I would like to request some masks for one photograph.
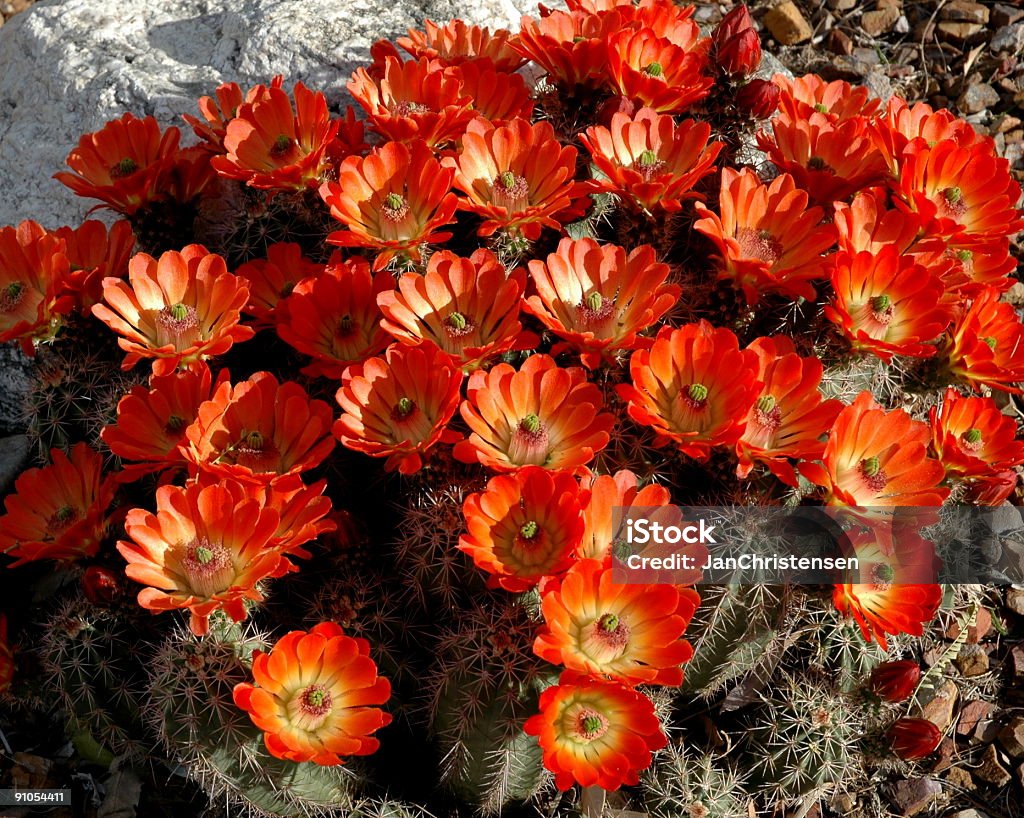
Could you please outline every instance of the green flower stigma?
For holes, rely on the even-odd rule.
[[[873,456],[862,460],[861,464],[864,474],[868,477],[874,477],[880,472],[880,463],[877,457]]]
[[[539,531],[539,526],[537,522],[531,520],[521,526],[520,531],[521,536],[525,539],[530,540],[536,537]]]
[[[169,311],[171,318],[177,321],[182,321],[188,317],[188,307],[180,302],[170,306]]]
[[[525,432],[532,434],[537,433],[540,429],[541,423],[539,417],[535,414],[530,413],[521,419],[520,428]]]

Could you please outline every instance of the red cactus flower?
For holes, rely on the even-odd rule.
[[[778,109],[781,93],[779,87],[770,81],[762,79],[752,79],[735,92],[734,102],[737,108],[754,119],[759,120],[767,119],[775,114]]]
[[[683,112],[707,96],[715,81],[705,73],[707,58],[702,50],[688,50],[657,34],[651,28],[641,28],[621,31],[608,38],[607,54],[609,81],[614,91],[658,112],[671,114]]]
[[[139,209],[165,197],[166,177],[178,147],[181,132],[173,126],[162,132],[156,119],[151,116],[139,119],[127,113],[119,119],[110,121],[99,131],[83,135],[66,160],[72,172],[59,172],[53,176],[81,197],[99,199],[102,203],[95,208],[106,207],[128,216],[134,215]]]
[[[1020,476],[1015,469],[1009,469],[984,477],[972,479],[965,484],[966,490],[964,497],[964,502],[975,505],[996,507],[1003,505],[1015,492],[1020,481]]]
[[[513,471],[525,465],[538,465],[551,469],[573,469],[586,464],[607,444],[615,416],[601,411],[603,404],[600,388],[586,381],[585,369],[576,367],[560,368],[549,355],[532,355],[524,362],[518,372],[510,364],[499,364],[486,371],[478,370],[469,377],[466,397],[459,410],[471,433],[468,438],[456,444],[452,453],[463,462],[478,462],[497,471]]]
[[[256,87],[238,108],[235,117],[227,125],[223,144],[227,155],[213,157],[211,166],[223,176],[241,181],[254,188],[266,190],[300,190],[317,187],[321,182],[325,152],[338,131],[339,123],[331,120],[325,96],[320,92],[311,91],[300,82],[294,86],[294,108],[287,93],[277,84]]]
[[[937,749],[942,738],[942,731],[931,721],[921,718],[900,718],[887,731],[886,736],[894,753],[900,758],[907,761],[919,760],[925,758]]]
[[[932,145],[942,141],[954,141],[963,148],[986,143],[989,151],[995,153],[990,137],[983,137],[967,122],[957,117],[947,109],[935,110],[925,103],[919,102],[911,106],[899,96],[893,96],[889,101],[884,112],[876,120],[872,134],[876,145],[885,158],[894,177],[898,177],[901,157],[908,144],[919,138]]]
[[[761,48],[760,41],[746,4],[740,4],[725,15],[712,34],[712,57],[716,65],[725,73],[729,75],[744,77],[754,73],[759,67],[761,60]]]
[[[708,145],[710,126],[686,119],[677,126],[671,116],[658,114],[649,108],[643,108],[631,117],[623,113],[612,114],[610,128],[597,126],[589,128],[580,138],[590,153],[594,163],[605,178],[593,180],[589,189],[611,192],[652,213],[660,209],[673,213],[680,210],[684,200],[698,196],[692,189],[699,180],[714,170],[714,163],[723,145],[716,141]]]
[[[758,397],[748,413],[743,434],[736,446],[739,463],[736,474],[741,477],[748,476],[756,462],[763,463],[777,477],[789,486],[798,486],[798,479],[789,459],[818,460],[822,455],[825,446],[820,439],[833,424],[843,405],[839,400],[823,400],[818,388],[825,368],[819,359],[798,356],[791,341],[782,335],[771,338],[758,338],[747,348],[757,353],[759,362],[758,380],[763,384]]]
[[[998,472],[1024,463],[1024,442],[1017,440],[1017,424],[1013,418],[1004,414],[992,399],[987,397],[961,397],[953,387],[947,387],[941,405],[930,410],[930,420],[933,448],[948,474],[963,478],[987,478]]]
[[[301,370],[304,374],[338,380],[347,366],[360,362],[384,349],[389,341],[388,334],[380,327],[381,313],[376,303],[378,295],[389,289],[394,280],[388,273],[371,274],[369,262],[356,256],[342,261],[336,253],[321,275],[302,280],[287,298],[280,302],[277,311],[277,331],[281,339],[304,354],[311,356],[314,360]]]
[[[663,327],[651,349],[634,352],[630,360],[631,385],[625,384],[618,387],[619,396],[629,401],[628,414],[638,423],[652,427],[661,438],[674,441],[685,454],[698,459],[706,458],[712,446],[732,445],[742,437],[747,415],[762,386],[757,379],[758,357],[754,351],[740,350],[736,336],[726,328],[714,328],[705,321],[675,329]]]
[[[530,241],[538,238],[543,227],[560,228],[558,213],[578,204],[584,193],[583,187],[573,181],[576,168],[576,149],[559,144],[550,122],[542,121],[533,124],[523,119],[516,119],[498,128],[481,117],[470,123],[462,139],[462,150],[456,158],[446,157],[445,164],[454,169],[454,185],[467,196],[458,200],[458,208],[476,213],[485,219],[477,234],[487,237],[499,229],[521,234]]]
[[[466,24],[461,20],[453,20],[442,26],[425,19],[423,32],[409,28],[407,37],[398,37],[395,42],[416,59],[426,58],[439,60],[446,65],[459,65],[488,59],[496,71],[513,73],[524,64],[525,58],[512,47],[520,39],[507,29],[497,29],[492,32],[489,28]]]
[[[333,427],[334,435],[348,448],[378,457],[389,457],[385,468],[410,475],[422,467],[424,454],[439,441],[453,442],[461,436],[444,431],[459,404],[462,371],[431,342],[414,347],[394,343],[381,358],[371,358],[345,370],[336,398],[344,412]]]
[[[234,688],[234,701],[264,733],[264,744],[274,757],[296,762],[311,762],[326,766],[343,764],[342,757],[368,755],[378,750],[379,741],[371,734],[391,722],[391,716],[376,706],[387,702],[391,691],[389,682],[378,675],[377,666],[369,656],[370,642],[344,635],[340,625],[325,621],[309,631],[291,631],[279,640],[268,653],[254,651],[252,669],[255,684],[241,683]]]
[[[1012,305],[999,301],[999,290],[987,286],[979,293],[970,306],[954,323],[951,337],[944,352],[949,370],[953,375],[977,389],[986,386],[1018,394],[1024,392],[1017,384],[1024,380],[1024,329]]]
[[[602,561],[611,556],[614,544],[622,538],[616,526],[626,515],[621,513],[618,521],[613,510],[618,507],[625,511],[631,508],[671,507],[671,497],[668,490],[663,486],[652,484],[639,488],[637,475],[627,470],[621,470],[612,475],[596,475],[588,471],[580,481],[581,492],[589,492],[589,500],[583,508],[585,525],[583,538],[577,553],[578,558]]]
[[[605,84],[607,67],[607,38],[621,28],[621,17],[616,14],[597,15],[578,11],[569,12],[555,11],[537,20],[529,17],[523,17],[518,42],[511,46],[542,68],[552,83],[571,89],[580,86],[596,89]]]
[[[529,268],[535,291],[524,303],[524,308],[539,319],[554,333],[568,342],[568,346],[580,350],[582,363],[589,368],[596,368],[603,357],[613,357],[617,351],[649,347],[653,340],[638,335],[659,319],[677,302],[681,289],[665,283],[669,273],[668,265],[657,262],[653,247],[641,245],[628,254],[618,245],[600,245],[590,237],[575,240],[564,238],[546,260],[529,261]]]
[[[398,253],[418,262],[422,244],[444,241],[451,237],[451,232],[439,232],[438,228],[452,222],[458,198],[450,191],[454,171],[439,164],[424,141],[416,141],[407,145],[397,142],[389,142],[366,157],[350,156],[339,167],[337,182],[326,182],[320,189],[320,195],[328,205],[332,216],[346,226],[346,230],[330,233],[327,242],[345,247],[367,247],[381,250],[374,263],[374,270],[383,269]]]
[[[682,636],[700,601],[695,590],[668,585],[617,585],[613,583],[611,564],[587,559],[575,563],[561,579],[559,585],[544,594],[541,605],[545,626],[538,633],[533,649],[538,656],[554,664],[562,664],[569,669],[596,676],[606,676],[629,685],[646,684],[677,686],[682,683],[683,673],[680,665],[692,658],[693,648]]]
[[[917,661],[904,660],[883,662],[874,668],[870,675],[868,686],[872,693],[891,703],[898,703],[909,698],[914,691],[921,676],[921,669]]]
[[[279,383],[269,372],[258,372],[246,381],[233,385],[229,382],[222,383],[215,391],[212,398],[200,405],[197,420],[186,429],[187,444],[183,443],[183,452],[195,471],[200,470],[251,484],[272,484],[283,475],[296,474],[316,467],[329,455],[335,444],[330,434],[332,415],[330,406],[322,400],[311,400],[303,388],[294,382]]]
[[[721,178],[720,216],[698,202],[695,207],[700,218],[693,227],[708,237],[716,246],[720,260],[719,279],[732,281],[743,293],[748,303],[756,304],[763,293],[776,292],[791,297],[814,298],[815,292],[809,281],[827,277],[827,263],[821,254],[833,244],[835,232],[832,226],[822,223],[822,208],[808,206],[808,193],[797,188],[792,176],[783,173],[766,186],[750,168],[739,172],[723,167]]]
[[[274,326],[276,309],[279,303],[291,294],[299,282],[317,276],[323,272],[324,266],[313,262],[304,256],[301,246],[294,243],[275,243],[267,248],[265,259],[257,259],[244,263],[235,272],[248,283],[249,301],[244,311],[256,319],[255,326]]]
[[[463,92],[473,99],[472,110],[475,115],[485,118],[496,126],[504,125],[517,118],[528,120],[532,117],[534,106],[530,91],[521,75],[495,70],[487,60],[465,62],[446,69],[446,73],[459,79],[462,84]]]
[[[441,62],[424,58],[403,62],[396,57],[389,56],[384,58],[383,74],[378,81],[364,68],[356,69],[347,85],[348,90],[369,116],[374,130],[388,139],[398,142],[422,141],[431,148],[447,145],[459,137],[468,123],[476,114],[472,108],[472,98],[465,89],[459,74],[446,72]]]
[[[823,457],[824,468],[805,462],[800,464],[800,470],[808,479],[828,488],[828,503],[865,507],[912,506],[939,506],[949,494],[949,489],[941,486],[946,472],[939,461],[928,456],[927,447],[931,436],[927,425],[913,419],[902,409],[886,411],[877,405],[869,391],[862,391],[852,404],[840,412],[831,430]]]
[[[583,533],[579,487],[570,473],[551,472],[536,466],[527,466],[512,474],[491,478],[485,491],[469,495],[462,504],[467,530],[460,539],[458,548],[469,555],[477,566],[488,573],[488,587],[501,587],[512,592],[526,591],[536,585],[543,577],[558,574],[571,566]]]
[[[0,552],[18,559],[10,567],[41,559],[68,561],[95,555],[107,528],[106,512],[117,488],[113,480],[102,478],[103,456],[84,443],[78,443],[66,454],[57,448],[51,451],[52,464],[23,471],[15,482],[13,492],[4,499],[5,514],[0,517]]]
[[[809,120],[816,113],[833,123],[870,117],[875,114],[880,104],[879,100],[871,96],[868,87],[854,86],[843,80],[826,81],[816,74],[809,74],[792,79],[777,73],[771,80],[780,88],[779,111],[791,121]]]
[[[399,340],[407,344],[433,343],[467,371],[475,368],[492,356],[511,350],[522,350],[535,346],[538,340],[532,333],[524,332],[519,319],[519,308],[526,281],[521,269],[509,277],[496,255],[481,247],[468,258],[462,258],[448,251],[435,252],[431,257],[425,274],[409,273],[399,277],[396,289],[380,292],[377,300],[384,317],[380,325]]]
[[[943,244],[945,249],[924,260],[939,265],[944,263],[943,278],[948,294],[959,300],[973,300],[987,287],[992,287],[1001,292],[1010,289],[1016,280],[1013,276],[1017,263],[1010,251],[1010,239],[1006,237],[974,239],[968,237],[949,240],[936,239],[936,244]]]
[[[0,697],[4,696],[10,688],[16,668],[13,651],[11,647],[8,635],[8,624],[6,614],[0,611]]]
[[[26,355],[34,355],[34,342],[52,338],[60,327],[60,315],[72,309],[73,299],[61,296],[69,277],[70,268],[64,240],[46,231],[36,222],[25,220],[16,227],[0,227],[0,343],[17,339]]]
[[[650,766],[653,752],[665,746],[667,742],[651,701],[644,695],[618,682],[601,680],[567,671],[562,676],[558,685],[547,688],[540,696],[540,713],[528,719],[523,728],[527,734],[538,736],[545,767],[555,774],[555,784],[561,790],[567,790],[577,783],[585,787],[598,786],[606,790],[617,790],[623,785],[638,784],[638,772]]]
[[[245,600],[262,601],[263,597],[255,585],[263,580],[281,573],[282,554],[267,546],[278,527],[279,518],[274,510],[263,508],[256,499],[241,499],[225,485],[202,486],[190,484],[182,488],[167,485],[158,489],[156,495],[157,514],[136,508],[128,512],[125,523],[127,539],[118,542],[117,549],[128,563],[126,573],[129,578],[146,586],[138,594],[139,605],[154,612],[189,609],[191,631],[200,636],[207,632],[209,615],[220,609],[238,623],[247,618]]]
[[[894,246],[886,246],[878,253],[837,254],[832,275],[833,300],[824,310],[825,317],[840,327],[855,349],[869,351],[888,362],[894,354],[916,357],[929,357],[935,354],[936,347],[928,343],[938,338],[950,323],[952,312],[940,302],[944,283],[909,256],[901,255]]]
[[[252,102],[262,86],[252,89],[245,95],[237,83],[222,83],[215,91],[216,98],[204,96],[198,100],[198,106],[202,119],[188,114],[183,114],[182,119],[191,126],[195,134],[202,140],[206,149],[219,154],[225,152],[224,143],[229,122],[237,116],[238,110],[244,102]],[[272,87],[282,87],[283,76],[273,78]]]
[[[179,367],[194,368],[207,359],[224,353],[237,342],[248,340],[254,333],[252,329],[239,324],[241,310],[248,298],[248,289],[242,281],[228,272],[223,258],[200,245],[189,245],[180,252],[166,251],[158,260],[144,253],[137,254],[129,264],[129,281],[108,276],[103,283],[103,302],[92,306],[93,314],[119,335],[118,344],[127,354],[121,368],[130,369],[143,359],[153,359],[153,373],[158,376],[169,374]]]
[[[104,222],[89,220],[82,223],[78,228],[64,227],[58,229],[52,234],[66,243],[64,252],[69,264],[69,272],[65,279],[65,291],[73,297],[76,309],[87,315],[93,305],[102,299],[102,280],[109,276],[123,278],[127,273],[128,263],[133,251],[135,240],[130,223],[125,220],[117,221],[108,229]]]

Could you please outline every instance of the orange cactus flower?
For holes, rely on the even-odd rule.
[[[326,150],[338,132],[339,123],[331,119],[323,93],[309,90],[300,82],[294,86],[294,108],[288,95],[278,83],[254,88],[237,110],[234,118],[227,124],[223,144],[226,154],[212,158],[211,166],[223,176],[241,181],[254,188],[265,190],[300,190],[319,187]]]
[[[621,398],[629,401],[628,414],[638,423],[652,427],[661,438],[674,441],[685,454],[698,459],[706,458],[712,446],[734,445],[744,433],[746,417],[760,390],[758,356],[754,351],[739,349],[738,339],[729,329],[713,327],[705,321],[676,329],[663,327],[651,349],[634,352],[630,360],[631,385],[623,384],[617,388]]]
[[[530,91],[521,75],[495,70],[488,60],[464,62],[444,70],[461,81],[464,93],[473,98],[472,109],[473,114],[484,118],[497,126],[504,125],[514,119],[521,118],[529,121],[533,115],[534,105]]]
[[[452,236],[451,232],[439,232],[438,228],[453,221],[458,197],[450,190],[454,171],[440,166],[425,142],[415,141],[407,145],[397,142],[389,142],[366,157],[350,156],[339,167],[337,182],[326,182],[320,189],[320,195],[328,205],[332,216],[346,226],[347,230],[332,232],[327,242],[346,247],[367,247],[381,250],[374,263],[374,270],[381,270],[399,253],[419,262],[421,246],[426,243],[443,242]]]
[[[763,463],[779,479],[788,485],[796,487],[799,479],[788,459],[818,460],[823,455],[824,444],[820,439],[831,427],[844,405],[838,400],[823,400],[818,388],[825,368],[817,358],[805,358],[796,354],[792,341],[783,336],[757,338],[748,348],[758,354],[759,368],[757,378],[763,385],[746,418],[743,434],[736,446],[738,459],[737,476],[746,478],[756,463]]]
[[[693,227],[714,242],[719,254],[718,279],[732,281],[750,304],[756,304],[764,293],[775,292],[789,297],[814,299],[815,291],[809,282],[827,277],[827,263],[821,254],[834,243],[835,230],[831,225],[823,224],[823,210],[818,207],[809,207],[809,194],[797,188],[793,177],[783,173],[766,186],[749,167],[739,171],[723,167],[719,200],[721,215],[716,214],[701,203],[694,205],[700,218]]]
[[[1010,252],[1010,239],[1006,237],[974,239],[967,237],[944,241],[938,238],[935,244],[944,244],[943,251],[923,260],[946,265],[943,271],[943,278],[948,294],[960,300],[973,300],[987,287],[992,287],[1001,292],[1010,289],[1017,279],[1012,276],[1017,266],[1017,261]]]
[[[255,333],[251,328],[240,324],[240,313],[250,294],[243,280],[228,272],[223,258],[200,245],[189,245],[180,252],[166,251],[158,260],[144,253],[136,254],[129,263],[127,282],[111,276],[103,280],[103,302],[93,305],[92,313],[120,336],[117,343],[127,354],[121,368],[130,369],[143,359],[152,359],[154,376],[168,375],[177,368],[198,368],[207,359],[225,353],[237,342],[248,340]]]
[[[925,238],[924,251],[930,251],[944,248],[944,242],[933,237],[929,239],[922,236],[923,221],[916,213],[887,207],[888,193],[882,188],[870,188],[855,195],[850,203],[836,201],[833,205],[840,251],[852,254],[862,252],[879,253],[887,246],[892,246],[900,253],[920,251],[919,237]]]
[[[263,597],[256,586],[260,581],[282,574],[282,553],[267,546],[278,528],[279,518],[276,511],[265,508],[254,498],[240,499],[240,493],[223,484],[204,486],[193,483],[184,487],[164,486],[156,490],[156,514],[142,509],[129,510],[125,522],[126,539],[117,543],[118,550],[127,562],[126,573],[129,578],[146,586],[138,594],[139,606],[155,612],[189,609],[191,630],[200,637],[207,632],[209,615],[222,609],[233,621],[240,622],[247,618],[245,600],[262,601]]]
[[[151,378],[149,386],[137,385],[118,402],[116,423],[103,428],[101,437],[112,453],[124,459],[138,462],[125,466],[122,475],[122,480],[171,467],[187,465],[186,458],[179,447],[187,442],[184,431],[197,419],[200,405],[211,398],[213,390],[227,378],[224,371],[215,384],[209,368],[204,367],[196,371],[183,371]]]
[[[4,696],[11,686],[16,668],[13,651],[9,642],[7,617],[5,613],[0,612],[0,697]]]
[[[532,241],[538,238],[543,227],[560,228],[561,222],[555,217],[562,211],[577,206],[584,195],[584,188],[573,181],[576,168],[577,149],[559,144],[550,122],[542,121],[533,124],[523,119],[514,119],[506,125],[497,127],[483,118],[477,118],[470,123],[462,139],[462,150],[457,157],[445,157],[445,164],[454,169],[454,186],[467,195],[458,200],[458,207],[480,215],[484,220],[477,235],[488,236],[500,228]]]
[[[806,120],[816,113],[823,115],[833,123],[875,115],[880,104],[879,100],[871,97],[869,88],[861,86],[855,87],[842,80],[828,82],[814,73],[791,79],[781,74],[776,74],[771,79],[780,89],[779,110],[792,121]]]
[[[1012,305],[999,301],[999,290],[987,286],[978,294],[969,307],[954,323],[950,338],[943,353],[950,373],[976,389],[986,386],[1018,394],[1024,393],[1018,384],[1024,380],[1024,328]]]
[[[468,62],[488,60],[497,71],[513,73],[524,64],[525,58],[511,46],[518,41],[518,36],[506,29],[497,29],[492,32],[489,28],[468,24],[460,20],[453,20],[442,26],[425,19],[423,31],[408,29],[408,36],[396,38],[396,43],[417,59],[423,58],[438,59],[446,65],[460,65]]]
[[[894,246],[886,246],[878,253],[837,254],[832,274],[833,300],[824,310],[825,317],[839,327],[855,349],[869,351],[888,362],[894,354],[916,357],[929,357],[935,354],[936,347],[928,343],[938,338],[948,326],[952,317],[951,311],[940,302],[943,295],[943,282],[919,264],[910,256],[900,255]]]
[[[932,435],[932,447],[948,474],[960,478],[983,478],[1024,463],[1024,441],[1017,440],[1016,421],[1011,417],[1003,414],[994,401],[987,397],[964,397],[951,387],[947,387],[941,405],[930,410],[930,423]]]
[[[5,514],[0,517],[0,552],[18,559],[10,567],[41,559],[68,561],[95,555],[107,529],[107,510],[113,498],[116,486],[113,480],[102,478],[103,456],[85,443],[78,443],[66,454],[57,448],[51,451],[51,465],[26,470],[15,480],[14,489],[4,500]]]
[[[639,488],[637,476],[631,471],[621,470],[612,475],[596,475],[588,471],[580,480],[581,492],[589,494],[589,500],[583,508],[585,527],[582,541],[577,551],[578,558],[602,561],[611,555],[614,544],[620,538],[613,509],[620,506],[625,511],[631,507],[646,508],[672,505],[669,491],[663,486],[652,484]]]
[[[689,642],[681,638],[701,599],[694,590],[670,585],[619,585],[613,583],[611,564],[588,559],[575,563],[562,578],[558,586],[546,591],[542,598],[541,609],[546,626],[539,631],[532,649],[538,656],[554,664],[562,664],[569,669],[596,676],[606,676],[629,685],[646,684],[677,686],[684,680],[680,665],[692,658],[693,650]]]
[[[255,317],[257,326],[274,326],[276,308],[280,301],[288,297],[299,283],[308,278],[316,277],[323,272],[325,266],[313,262],[304,256],[301,246],[294,243],[276,243],[267,247],[267,257],[246,262],[236,269],[236,274],[248,282],[249,301],[243,312]]]
[[[388,334],[380,327],[381,312],[376,303],[377,296],[391,287],[394,279],[387,273],[371,274],[369,263],[365,259],[354,257],[342,261],[336,253],[321,275],[303,279],[277,308],[277,332],[281,339],[304,354],[311,356],[314,361],[301,369],[304,374],[339,380],[346,366],[360,362],[384,349],[389,341]]]
[[[461,536],[458,548],[469,555],[477,566],[488,573],[488,587],[498,587],[516,593],[528,590],[538,584],[542,578],[563,572],[573,564],[575,551],[580,544],[584,528],[579,487],[572,475],[566,472],[551,472],[536,466],[527,466],[512,474],[494,477],[488,483],[485,491],[469,495],[462,504],[467,532]]]
[[[669,273],[668,265],[657,262],[655,250],[648,245],[637,246],[628,256],[623,248],[615,245],[600,245],[590,237],[576,240],[563,238],[556,251],[543,260],[529,261],[529,269],[536,293],[524,301],[524,309],[538,318],[554,333],[567,341],[569,347],[580,350],[582,363],[593,370],[603,358],[612,357],[618,351],[649,347],[653,340],[638,335],[660,319],[678,300],[681,290],[678,286],[665,283]]]
[[[714,83],[713,78],[705,73],[707,66],[707,57],[705,48],[688,50],[657,34],[649,26],[620,31],[608,39],[607,52],[609,82],[615,92],[659,113],[674,114],[683,112],[706,97]]]
[[[243,103],[253,101],[261,86],[254,88],[244,95],[238,83],[223,83],[215,90],[215,98],[203,95],[197,103],[203,119],[184,113],[181,118],[191,126],[194,132],[203,142],[205,148],[219,154],[225,153],[224,144],[228,123],[237,116],[238,110]],[[275,77],[272,86],[281,87],[284,77]]]
[[[72,309],[73,299],[61,296],[69,277],[70,268],[66,253],[65,242],[54,234],[47,233],[38,223],[26,219],[16,227],[0,227],[0,343],[17,339],[26,355],[34,355],[34,342],[52,338],[60,328],[61,322],[60,316]]]
[[[806,462],[799,463],[801,474],[828,489],[827,502],[832,505],[846,505],[870,508],[897,506],[940,506],[949,494],[949,489],[941,486],[946,473],[940,462],[928,456],[927,447],[932,435],[926,425],[913,419],[902,409],[886,411],[876,404],[870,392],[865,390],[859,394],[853,404],[843,408],[832,427],[822,460],[825,468]]]
[[[333,622],[323,622],[309,631],[291,631],[279,640],[268,653],[254,650],[252,668],[255,684],[241,683],[234,688],[234,701],[264,733],[264,744],[273,757],[296,762],[311,761],[324,767],[343,764],[342,757],[368,755],[378,750],[379,740],[371,735],[391,722],[391,716],[374,705],[385,704],[392,690],[387,679],[378,676],[377,666],[369,656],[370,646],[367,640],[345,636],[341,627]]]
[[[407,344],[434,343],[466,371],[476,368],[488,358],[508,351],[528,349],[536,345],[539,339],[531,333],[524,332],[519,319],[519,308],[526,281],[521,269],[510,276],[498,259],[489,249],[479,248],[468,258],[462,258],[447,250],[432,254],[425,274],[407,273],[399,278],[396,289],[382,291],[376,299],[384,316],[381,326],[399,340]]]
[[[139,119],[127,113],[119,119],[110,121],[99,131],[83,135],[66,160],[72,172],[59,172],[53,176],[81,197],[97,199],[102,203],[95,208],[109,208],[127,216],[132,216],[140,209],[165,197],[166,177],[176,155],[181,133],[175,126],[162,132],[156,119],[151,116]]]
[[[335,447],[330,432],[332,414],[330,406],[322,400],[311,400],[303,388],[294,382],[279,383],[269,372],[258,372],[246,381],[234,385],[225,381],[215,390],[212,398],[200,405],[197,420],[186,429],[187,444],[183,444],[183,452],[195,471],[202,470],[246,483],[263,484],[273,483],[283,475],[296,474],[317,467]]]
[[[687,119],[676,125],[672,116],[656,114],[651,108],[643,108],[631,117],[623,113],[613,113],[609,128],[598,126],[590,127],[580,138],[590,153],[594,163],[605,178],[594,180],[590,189],[613,193],[652,213],[657,211],[678,212],[684,200],[698,196],[692,189],[699,180],[714,170],[714,162],[722,148],[722,142],[712,142],[709,146],[710,126]]]
[[[66,293],[73,297],[76,309],[87,315],[94,304],[102,300],[102,280],[109,276],[122,278],[126,275],[129,261],[135,244],[135,239],[130,223],[125,220],[117,221],[108,229],[104,222],[88,219],[77,228],[61,227],[52,234],[65,242],[65,254],[69,263],[69,272],[65,280]]]
[[[551,469],[572,469],[587,464],[607,443],[615,419],[612,414],[599,411],[604,407],[600,389],[586,380],[585,370],[578,367],[560,368],[549,355],[531,355],[517,372],[510,364],[499,364],[486,371],[478,370],[469,377],[466,397],[459,410],[471,433],[468,438],[457,443],[453,451],[456,458],[467,463],[479,462],[495,471],[512,471],[522,466],[537,465]]]
[[[598,786],[609,791],[638,783],[638,772],[651,765],[652,752],[666,746],[667,740],[650,699],[639,692],[618,682],[602,680],[566,671],[557,685],[548,688],[540,695],[540,713],[528,719],[523,728],[527,734],[538,736],[545,767],[555,774],[555,784],[561,790],[567,790],[577,783],[585,787]]]
[[[545,70],[549,81],[571,90],[578,86],[596,89],[605,83],[607,67],[607,38],[621,27],[622,19],[618,14],[594,14],[578,11],[569,12],[554,11],[538,20],[528,17],[522,18],[518,41],[512,47]]]
[[[385,467],[408,475],[422,468],[424,454],[439,441],[454,442],[460,435],[444,431],[459,405],[462,371],[432,343],[424,343],[415,347],[394,343],[381,358],[371,358],[360,364],[354,364],[345,370],[336,398],[344,411],[333,427],[334,435],[348,448],[378,457],[389,457]]]
[[[983,137],[967,122],[958,118],[947,109],[935,110],[925,103],[919,102],[911,106],[902,98],[894,96],[889,101],[884,111],[875,122],[872,134],[876,146],[884,156],[894,177],[898,177],[901,157],[908,144],[919,138],[932,145],[942,141],[954,141],[963,148],[985,143],[990,151],[994,153],[994,144],[989,137]]]

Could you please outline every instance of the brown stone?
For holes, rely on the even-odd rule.
[[[849,55],[853,53],[854,46],[851,38],[839,29],[834,28],[830,31],[826,41],[826,47],[833,53],[843,55]]]
[[[938,781],[928,778],[897,780],[893,797],[896,805],[900,810],[900,814],[904,816],[912,816],[927,810],[942,797],[942,786]]]
[[[9,18],[15,14],[19,13],[28,9],[35,0],[0,0],[0,13]]]
[[[991,615],[986,608],[982,607],[978,609],[978,611],[975,624],[968,629],[968,643],[977,643],[986,637],[990,631],[992,624],[992,619]],[[954,620],[945,631],[946,638],[950,640],[955,640],[960,634],[960,623]]]
[[[989,20],[989,9],[982,4],[968,0],[953,0],[940,8],[939,15],[940,20],[983,24],[987,24]]]
[[[964,114],[973,114],[983,111],[999,102],[999,95],[992,86],[986,83],[973,83],[966,88],[958,98],[957,103],[960,112]]]
[[[996,740],[999,730],[999,726],[997,722],[991,719],[983,719],[978,722],[972,738],[972,743],[989,744]]]
[[[46,758],[23,752],[16,752],[13,757],[15,765],[10,772],[11,781],[16,788],[27,789],[44,789],[49,781],[49,773],[52,766],[52,761]]]
[[[921,716],[930,721],[944,732],[952,722],[954,710],[959,696],[959,691],[956,684],[951,680],[946,680],[935,692],[934,696],[921,707]]]
[[[1018,683],[1024,682],[1024,645],[1018,645],[1013,648],[1008,661],[1014,681]]]
[[[1024,8],[998,3],[992,8],[990,18],[994,27],[999,27],[1006,26],[1024,19]]]
[[[1004,113],[998,117],[996,121],[992,123],[992,129],[994,133],[1001,134],[1005,134],[1018,128],[1021,124],[1021,120],[1017,117]]]
[[[792,45],[809,40],[812,36],[813,30],[797,6],[790,0],[785,0],[780,4],[775,6],[769,10],[763,19],[764,24],[774,38],[782,45]]]
[[[945,38],[956,43],[965,43],[971,41],[984,31],[984,25],[977,23],[943,21],[937,24],[937,31]]]
[[[996,788],[1001,788],[1011,781],[1011,775],[1000,760],[995,745],[989,745],[982,756],[980,765],[973,772],[975,778]]]
[[[1024,758],[1024,716],[1015,716],[1003,727],[998,736],[998,741],[1003,750],[1013,759],[1019,759]]]
[[[973,733],[979,723],[989,717],[993,709],[993,705],[991,703],[979,700],[972,700],[965,703],[960,713],[959,721],[957,725],[957,734],[963,736],[968,736]]]
[[[1024,617],[1024,589],[1011,588],[1007,590],[1006,603],[1006,607],[1013,612]]]
[[[945,779],[951,784],[959,790],[971,791],[978,788],[970,774],[962,768],[958,767],[952,767],[946,772]]]
[[[887,7],[864,13],[861,19],[861,27],[868,36],[873,37],[877,37],[891,30],[900,16],[900,12],[897,8]]]
[[[937,758],[931,768],[930,772],[934,774],[940,773],[952,767],[954,756],[956,752],[956,745],[952,738],[946,737],[941,740],[937,752]]]
[[[989,657],[986,651],[979,644],[965,644],[954,662],[964,676],[969,677],[982,675],[989,670]]]

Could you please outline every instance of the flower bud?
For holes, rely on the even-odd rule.
[[[918,718],[901,718],[890,727],[886,734],[891,744],[893,752],[902,759],[910,761],[925,758],[937,748],[942,738],[942,734],[938,727],[929,720]]]
[[[740,110],[756,119],[766,119],[772,116],[777,109],[781,93],[779,87],[770,81],[759,79],[754,79],[738,90],[735,99],[735,103]]]
[[[870,690],[883,699],[894,703],[904,701],[912,694],[921,676],[920,666],[914,661],[887,661],[877,666],[871,673],[869,684]]]
[[[761,47],[759,38],[746,5],[740,5],[726,15],[712,34],[712,43],[714,58],[718,65],[725,74],[736,76],[747,76],[757,70],[761,61]]]
[[[89,566],[83,575],[81,581],[83,593],[91,604],[100,607],[110,606],[121,594],[121,587],[117,576],[107,568],[100,566]]]

